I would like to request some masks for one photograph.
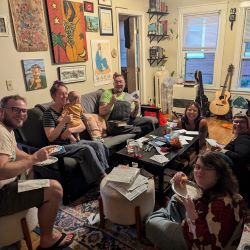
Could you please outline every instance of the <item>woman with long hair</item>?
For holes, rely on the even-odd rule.
[[[161,249],[183,249],[236,249],[241,237],[242,232],[244,205],[243,199],[238,193],[238,184],[236,179],[233,174],[226,157],[218,152],[209,152],[199,156],[194,168],[193,176],[195,182],[202,192],[202,196],[191,199],[188,195],[186,198],[176,195],[173,196],[168,204],[167,208],[163,208],[155,212],[147,219],[146,226],[146,234],[152,243]],[[171,181],[176,185],[183,185],[183,178],[188,178],[183,172],[177,172]]]

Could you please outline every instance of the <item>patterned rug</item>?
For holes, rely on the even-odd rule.
[[[62,205],[59,211],[56,219],[55,228],[66,233],[71,232],[75,233],[76,236],[74,241],[68,249],[72,249],[76,250],[80,249],[84,250],[86,249],[101,250],[115,250],[146,249],[154,249],[150,246],[146,246],[136,241],[136,231],[134,226],[123,226],[112,223],[106,220],[105,226],[104,230],[100,229],[98,223],[94,225],[90,225],[87,219],[89,215],[94,213],[98,213],[98,203],[97,198],[99,194],[95,189],[82,197],[70,205],[66,206]]]

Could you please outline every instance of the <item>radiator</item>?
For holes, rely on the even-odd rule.
[[[160,70],[162,71],[157,71],[154,76],[154,81],[155,87],[154,85],[155,93],[155,102],[156,106],[161,108],[163,113],[166,113],[167,111],[167,98],[166,96],[167,92],[166,87],[164,83],[169,76],[169,72],[166,70]]]

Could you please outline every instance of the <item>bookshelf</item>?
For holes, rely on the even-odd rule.
[[[150,38],[150,45],[152,42],[156,42],[157,44],[163,40],[168,38],[169,37],[168,32],[168,20],[164,19],[169,13],[168,12],[168,7],[166,3],[166,0],[149,0],[149,9],[147,12],[149,16],[148,35],[149,40]],[[167,58],[164,53],[165,51],[162,47],[158,46],[151,46],[149,50],[149,54],[148,63],[149,61],[150,66],[157,65],[163,66],[167,60]]]

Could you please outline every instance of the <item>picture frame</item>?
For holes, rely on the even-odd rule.
[[[59,67],[59,78],[62,82],[67,83],[73,83],[82,81],[86,81],[87,80],[86,73],[86,65],[78,65],[74,66],[65,66]]]
[[[85,26],[86,32],[98,32],[99,30],[99,18],[95,16],[85,16]]]
[[[9,34],[8,26],[7,22],[7,18],[4,16],[0,15],[0,36],[8,36]]]
[[[113,79],[112,68],[112,63],[110,49],[110,41],[108,40],[91,40],[91,45],[93,72],[93,77],[95,86],[99,86],[112,83]]]
[[[92,2],[84,1],[84,10],[85,12],[89,12],[93,13],[94,11],[94,4]]]
[[[113,21],[112,10],[111,8],[103,7],[99,7],[99,23],[100,35],[112,36],[113,34]]]
[[[25,81],[26,91],[31,91],[36,90],[43,89],[47,88],[47,82],[46,77],[44,60],[42,59],[27,59],[23,60],[22,61],[23,70]]]
[[[112,6],[112,0],[98,0],[98,3],[99,5]]]

